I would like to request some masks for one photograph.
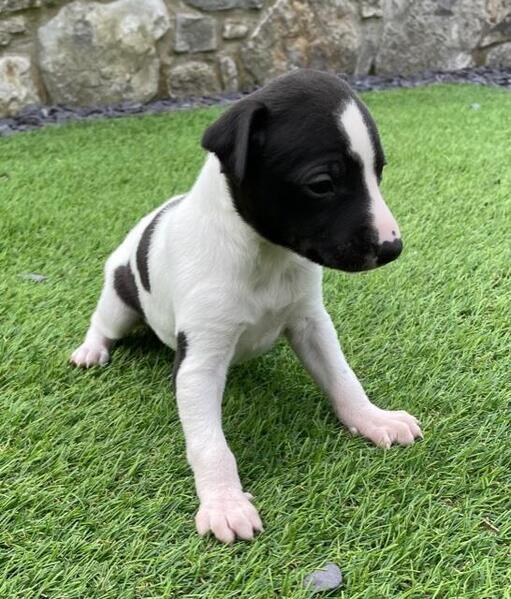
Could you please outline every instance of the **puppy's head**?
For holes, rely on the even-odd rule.
[[[216,154],[229,183],[235,206],[241,217],[265,238],[325,266],[352,272],[366,270],[393,260],[400,254],[402,247],[399,229],[379,190],[385,160],[376,126],[367,109],[346,83],[332,75],[310,70],[299,70],[275,80],[265,87],[238,102],[205,131],[202,142],[204,148]]]

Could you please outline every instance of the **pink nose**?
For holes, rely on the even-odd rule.
[[[378,193],[376,198],[373,201],[372,211],[373,213],[373,222],[378,235],[378,240],[380,244],[387,242],[393,243],[394,241],[399,240],[401,236],[398,224],[390,211],[382,196]]]

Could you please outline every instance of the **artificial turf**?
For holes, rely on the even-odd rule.
[[[364,96],[379,124],[389,163],[383,180],[383,192],[401,226],[406,250],[396,263],[360,276],[325,272],[325,299],[350,361],[370,396],[382,407],[406,409],[422,419],[425,441],[385,452],[341,429],[326,401],[283,342],[263,357],[232,369],[224,402],[224,431],[237,458],[243,485],[255,495],[266,529],[254,542],[227,547],[195,535],[192,518],[197,506],[169,376],[173,354],[142,330],[120,343],[108,368],[82,372],[67,365],[69,354],[82,339],[101,286],[102,265],[107,255],[142,214],[191,184],[204,158],[199,143],[201,132],[220,112],[213,109],[49,128],[0,140],[0,404],[0,597],[7,599],[306,598],[302,577],[330,560],[340,565],[346,579],[343,588],[323,595],[356,599],[405,598],[511,598],[511,370],[511,93],[497,89],[449,86],[373,93]],[[44,274],[48,280],[40,284],[19,276],[29,271]]]

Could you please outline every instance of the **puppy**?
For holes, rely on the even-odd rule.
[[[283,334],[303,364],[329,398],[339,419],[350,431],[388,449],[393,443],[409,445],[422,434],[416,419],[404,411],[386,411],[372,404],[343,356],[335,330],[322,299],[322,266],[350,272],[368,270],[396,259],[403,249],[399,229],[379,190],[385,160],[376,125],[361,100],[338,77],[311,70],[299,70],[279,78],[233,105],[205,131],[201,145],[210,153],[190,193],[173,198],[143,218],[107,260],[104,287],[83,344],[71,356],[72,363],[85,367],[107,363],[112,342],[125,336],[136,323],[143,319],[164,343],[175,349],[173,376],[179,412],[200,504],[195,523],[200,535],[210,531],[222,542],[251,538],[263,526],[249,494],[243,491],[235,460],[222,431],[221,402],[229,365],[266,352]]]

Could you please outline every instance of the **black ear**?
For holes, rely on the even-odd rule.
[[[245,175],[251,135],[262,126],[262,121],[266,112],[266,107],[262,102],[248,98],[240,101],[227,111],[214,123],[206,130],[202,138],[202,144],[203,148],[216,154],[222,165],[222,171],[234,175],[238,183],[242,181]]]

